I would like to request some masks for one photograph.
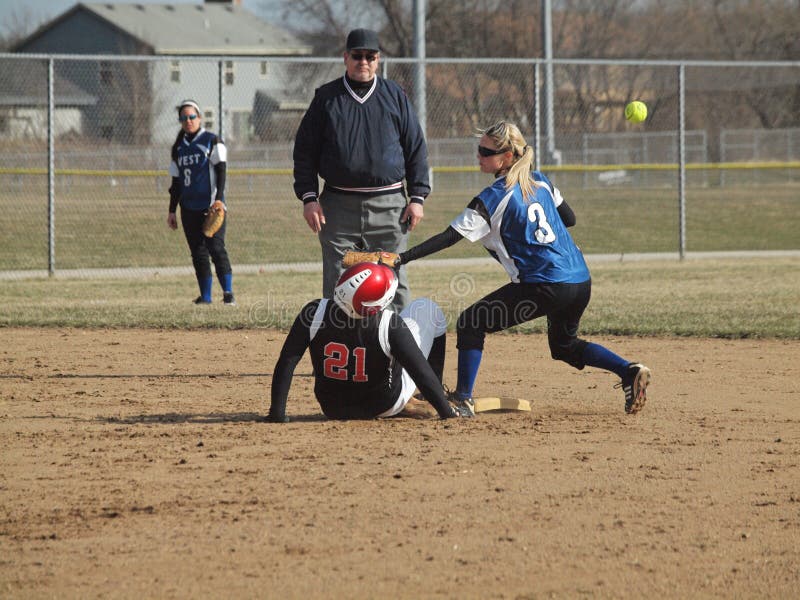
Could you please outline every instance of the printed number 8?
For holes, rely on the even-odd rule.
[[[528,208],[528,219],[533,223],[538,223],[538,227],[534,233],[536,240],[540,243],[552,243],[556,238],[555,234],[547,221],[543,206],[539,203],[532,203]]]
[[[184,186],[188,188],[191,184],[191,169],[187,168],[185,169],[184,170]]]

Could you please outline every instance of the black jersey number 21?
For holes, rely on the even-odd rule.
[[[354,359],[354,372],[351,379],[348,370],[348,364],[350,360],[350,350],[346,345],[335,342],[330,342],[324,346],[324,355],[323,370],[324,376],[330,379],[342,380],[345,381],[350,379],[354,382],[366,382],[368,379],[365,368],[366,347],[355,347],[352,352]]]

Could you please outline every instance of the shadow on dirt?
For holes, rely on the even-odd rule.
[[[246,412],[239,413],[223,413],[201,414],[173,413],[133,415],[126,417],[97,417],[92,421],[113,424],[164,424],[187,423],[212,424],[217,423],[237,423],[248,422],[269,424],[266,415],[258,413]],[[291,422],[319,422],[329,420],[322,414],[310,414],[308,415],[295,415],[291,416]]]

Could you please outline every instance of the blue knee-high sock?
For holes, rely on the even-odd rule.
[[[224,292],[228,293],[232,292],[232,273],[228,273],[226,274],[218,275],[219,282]]]
[[[458,377],[456,392],[460,399],[465,399],[472,398],[473,389],[482,357],[482,349],[467,349],[458,351],[458,365],[457,369]]]
[[[202,277],[198,276],[197,278],[199,286],[202,299],[206,302],[211,302],[211,297],[213,281],[213,277],[210,276],[206,277]]]
[[[631,363],[601,345],[594,343],[588,343],[585,348],[583,354],[583,362],[588,366],[598,367],[612,372],[623,378],[627,371],[627,367]]]

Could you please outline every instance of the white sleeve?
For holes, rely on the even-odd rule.
[[[564,200],[560,191],[557,187],[553,186],[552,194],[555,206],[557,207],[561,204],[562,204]]]
[[[217,142],[219,143],[215,144],[210,156],[210,160],[211,164],[215,165],[223,162],[227,162],[227,151],[226,146],[221,142]]]
[[[480,213],[468,207],[451,222],[450,226],[465,238],[471,242],[475,242],[483,238],[490,233],[491,229],[490,225]]]
[[[170,164],[168,171],[170,176],[173,177],[179,177],[180,175],[178,167],[174,160]]]

